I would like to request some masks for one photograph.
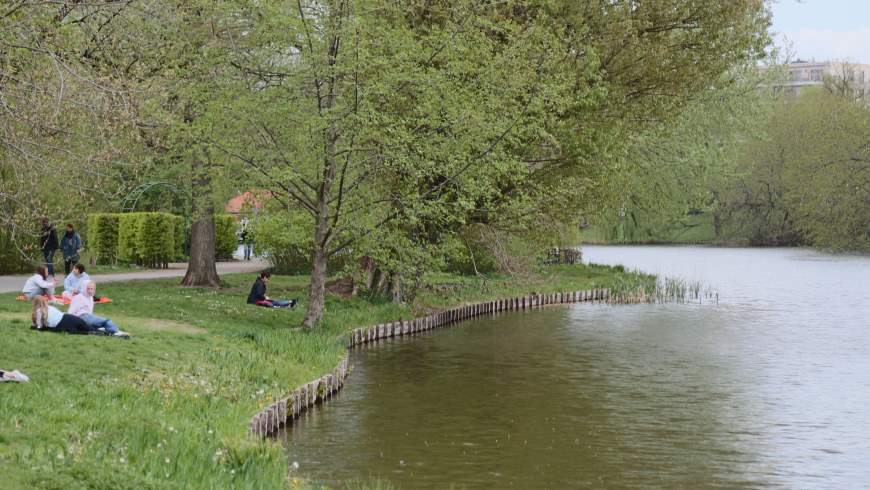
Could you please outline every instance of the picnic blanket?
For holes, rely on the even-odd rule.
[[[70,305],[71,301],[61,296],[53,296],[47,299],[61,301],[65,305]],[[109,298],[104,296],[98,298],[100,299],[94,301],[95,304],[104,303],[110,303],[113,301]],[[24,295],[20,295],[16,297],[16,301],[31,301]]]

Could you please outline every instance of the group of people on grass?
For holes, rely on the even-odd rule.
[[[61,303],[54,296],[57,280],[49,275],[48,267],[43,265],[36,268],[35,274],[26,280],[22,293],[33,303],[32,316],[32,329],[79,334],[98,334],[129,338],[129,334],[120,330],[111,320],[94,314],[94,304],[97,284],[89,278],[82,263],[76,263],[65,279],[62,297],[70,301],[68,312],[64,313],[52,305]]]

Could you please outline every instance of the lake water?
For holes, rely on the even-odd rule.
[[[420,337],[399,339],[352,351],[353,371],[343,391],[334,400],[302,416],[285,435],[289,458],[299,466],[294,472],[340,489],[350,481],[386,480],[397,488],[760,488],[869,488],[870,480],[870,257],[830,256],[802,249],[734,249],[691,247],[584,247],[584,259],[690,280],[699,280],[718,292],[719,303],[615,306],[583,304],[501,315],[469,321]]]

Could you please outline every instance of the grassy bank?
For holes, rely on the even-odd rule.
[[[305,305],[288,312],[244,305],[252,274],[223,276],[225,287],[218,291],[176,287],[177,279],[105,284],[98,293],[113,297],[114,303],[97,306],[97,313],[111,318],[135,336],[130,342],[113,338],[44,333],[29,330],[29,304],[13,300],[15,293],[0,295],[0,369],[20,369],[32,378],[31,384],[0,384],[0,471],[4,488],[292,488],[299,482],[288,478],[288,464],[280,445],[247,436],[247,422],[258,410],[294,387],[329,371],[345,353],[345,332],[355,327],[404,318],[468,301],[527,294],[605,287],[638,280],[620,269],[597,266],[558,266],[538,278],[521,281],[499,275],[483,279],[442,274],[431,276],[413,304],[405,306],[328,296],[326,323],[313,333],[298,329]],[[274,277],[269,289],[273,297],[303,297],[307,277]]]

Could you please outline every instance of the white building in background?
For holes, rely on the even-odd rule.
[[[850,87],[860,94],[870,94],[870,65],[838,61],[805,61],[800,59],[787,65],[788,75],[788,81],[784,84],[787,90],[799,95],[802,88],[823,85],[826,79],[834,81],[847,81]]]

